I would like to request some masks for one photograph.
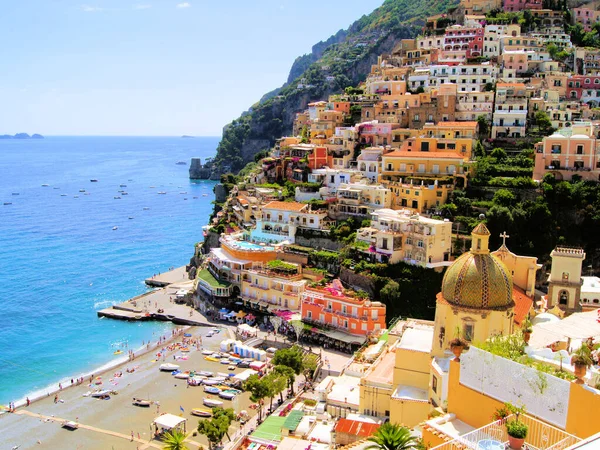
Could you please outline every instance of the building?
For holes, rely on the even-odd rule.
[[[371,301],[367,298],[360,297],[357,293],[344,289],[338,279],[326,287],[313,287],[307,286],[302,294],[302,305],[301,310],[302,320],[307,323],[328,328],[342,333],[347,336],[337,336],[343,341],[360,346],[365,342],[367,336],[375,335],[386,327],[386,308],[384,304]]]
[[[392,203],[392,195],[389,189],[380,184],[369,184],[362,182],[357,183],[341,184],[338,188],[336,194],[336,201],[329,204],[328,213],[330,217],[339,220],[347,219],[353,217],[360,219],[367,219],[373,211],[383,208],[390,208]]]
[[[274,263],[267,263],[261,266],[256,266],[243,272],[240,295],[245,305],[259,311],[268,312],[275,310],[281,310],[300,311],[301,296],[304,290],[307,281],[303,278],[302,267],[294,264],[278,261]]]
[[[535,164],[533,175],[534,180],[542,180],[546,173],[551,173],[557,180],[570,180],[575,176],[590,180],[598,181],[600,176],[600,156],[597,140],[594,136],[596,132],[592,122],[574,122],[571,127],[562,129],[549,136],[545,137],[541,143],[536,144]]]
[[[358,229],[356,240],[369,244],[368,252],[379,262],[394,264],[401,261],[430,268],[436,268],[450,265],[452,223],[448,221],[437,220],[424,217],[407,210],[401,210],[382,209],[372,213],[371,227]]]
[[[493,10],[500,9],[502,3],[501,0],[461,0],[460,6],[464,8],[465,15],[484,14]]]
[[[583,283],[582,276],[582,265],[586,255],[582,248],[556,247],[551,253],[552,263],[550,275],[548,282],[547,308],[550,309],[556,305],[564,311],[569,312],[578,312],[582,310],[581,299],[581,291]]]
[[[383,147],[369,147],[362,149],[357,159],[357,168],[363,177],[368,179],[374,182],[378,180],[381,167],[381,158],[385,150]]]
[[[583,281],[580,297],[581,297],[582,308],[585,310],[595,309],[600,308],[600,278],[592,276],[587,276],[585,277],[581,277]]]
[[[300,227],[316,229],[321,229],[323,226],[322,222],[326,219],[328,213],[324,210],[319,210],[313,211],[308,204],[293,202],[273,201],[263,205],[260,218],[256,220],[256,227],[251,232],[251,238],[253,241],[266,242],[279,242],[288,241],[290,244],[294,242],[297,228]]]
[[[523,83],[497,83],[495,105],[491,134],[492,138],[523,137],[525,133],[527,113],[527,97],[526,88]]]

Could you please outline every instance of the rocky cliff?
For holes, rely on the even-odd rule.
[[[295,114],[305,109],[309,102],[326,99],[331,94],[337,93],[364,80],[380,54],[389,53],[401,39],[415,37],[427,16],[441,13],[456,5],[457,0],[386,0],[383,5],[355,22],[346,30],[341,30],[327,40],[313,46],[311,53],[296,58],[284,85],[266,94],[242,116],[225,126],[214,163],[216,170],[224,171],[229,170],[238,171],[260,151],[270,148],[276,139],[291,132]]]

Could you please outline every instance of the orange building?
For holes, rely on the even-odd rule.
[[[302,297],[301,312],[302,320],[310,324],[321,325],[349,334],[362,337],[362,339],[356,339],[355,343],[363,343],[367,335],[375,333],[386,328],[386,306],[379,302],[374,302],[364,298],[360,298],[353,292],[349,293],[338,280],[334,280],[330,285],[323,287],[307,287]]]

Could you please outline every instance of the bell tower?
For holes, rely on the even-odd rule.
[[[551,253],[552,262],[547,299],[547,308],[549,309],[557,305],[564,311],[569,313],[581,311],[580,296],[583,282],[581,277],[583,262],[586,256],[583,249],[570,247],[558,246]]]

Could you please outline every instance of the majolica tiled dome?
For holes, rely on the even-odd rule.
[[[513,282],[510,272],[504,264],[497,258],[491,255],[488,248],[489,232],[482,222],[472,231],[473,245],[470,251],[460,256],[447,270],[444,276],[442,286],[442,295],[447,302],[459,306],[483,309],[495,309],[509,306],[513,304],[512,293]]]

